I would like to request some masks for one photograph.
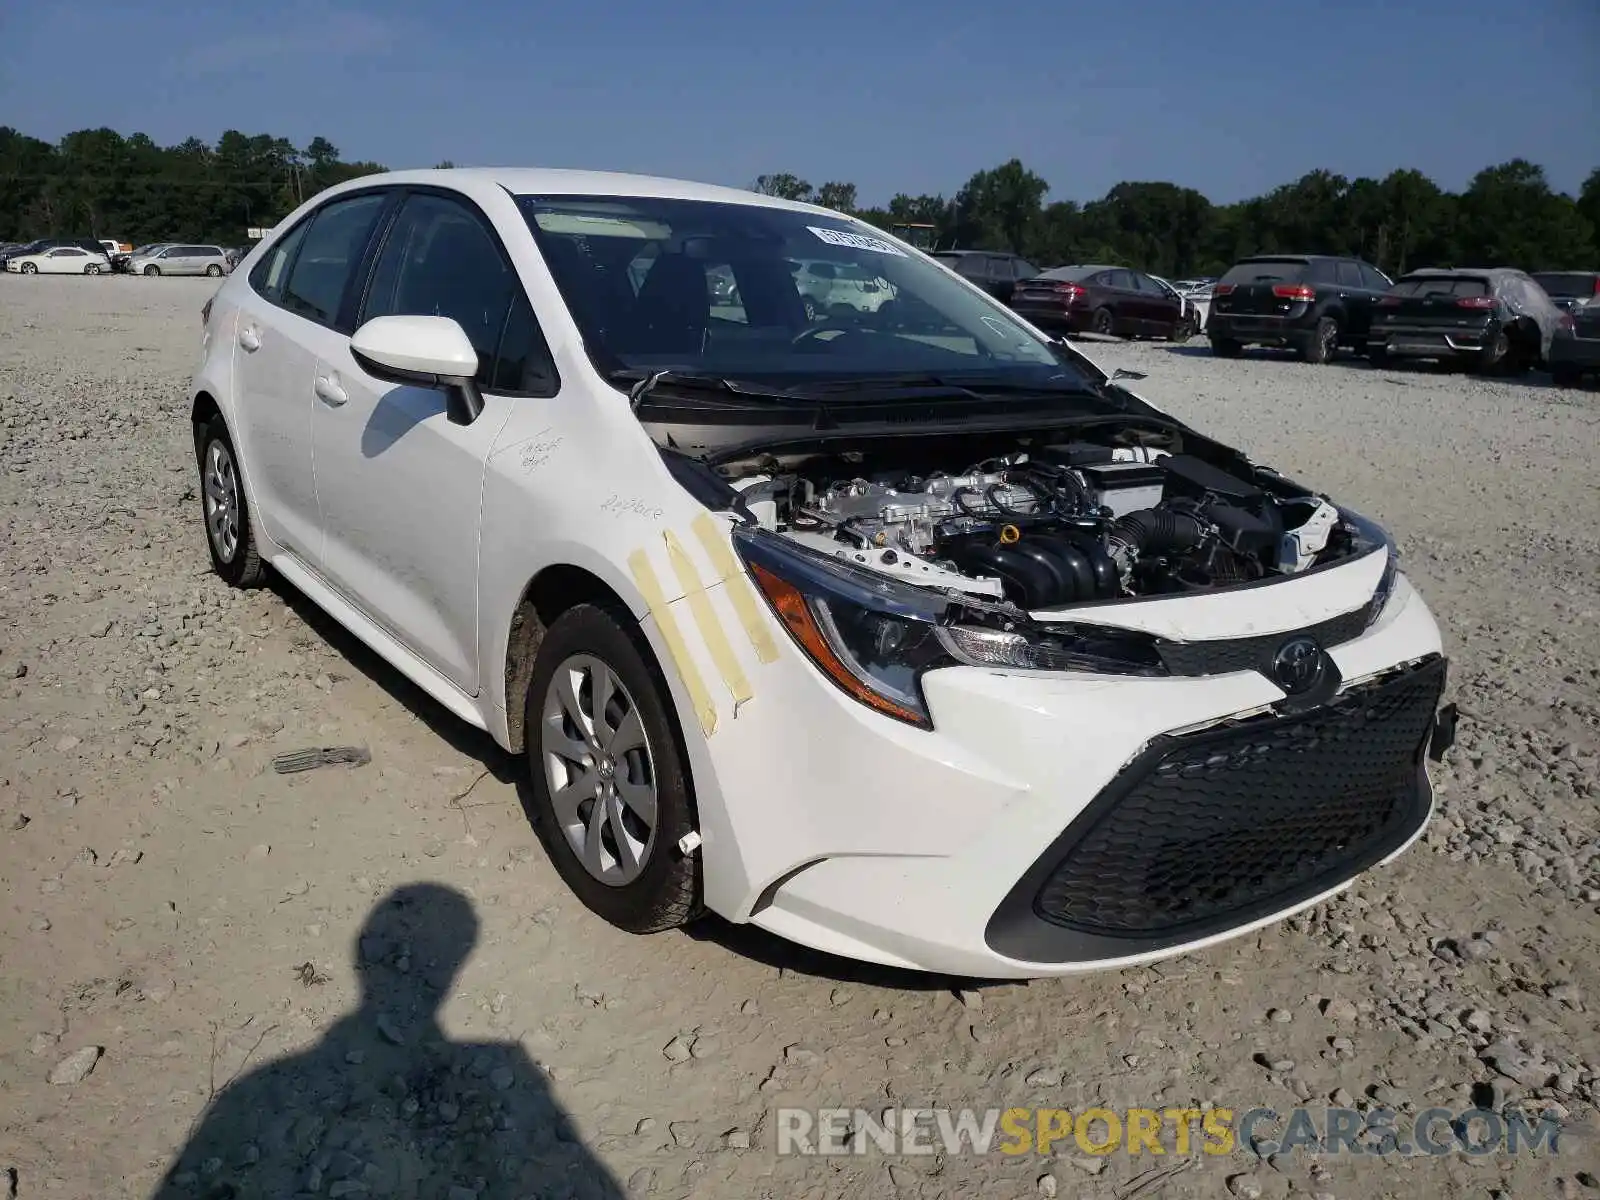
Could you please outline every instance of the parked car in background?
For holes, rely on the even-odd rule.
[[[1600,303],[1581,306],[1564,314],[1557,324],[1547,348],[1547,365],[1554,382],[1560,387],[1577,387],[1585,376],[1600,376]]]
[[[132,250],[131,244],[121,242],[115,239],[99,239],[99,244],[104,250],[109,260],[118,254],[128,252]]]
[[[1191,300],[1186,290],[1161,276],[1149,275],[1148,277],[1179,300],[1183,307],[1184,325],[1171,336],[1172,341],[1186,341],[1203,328],[1203,320]]]
[[[1041,329],[1071,332],[1090,332],[1104,336],[1155,337],[1186,340],[1193,332],[1181,298],[1153,278],[1128,268],[1105,265],[1076,265],[1053,268],[1019,284],[1012,299],[1012,308]]]
[[[109,258],[100,250],[92,252],[76,245],[56,247],[8,257],[4,270],[10,273],[96,275],[111,272]]]
[[[113,270],[119,273],[127,273],[129,269],[129,264],[135,257],[150,257],[173,243],[151,243],[136,247],[130,251],[113,255],[111,259]]]
[[[79,239],[60,237],[38,239],[6,252],[3,258],[7,261],[13,257],[39,253],[44,251],[62,247],[76,247],[92,255],[105,255],[105,248],[98,240],[90,238]]]
[[[1245,257],[1215,283],[1206,329],[1214,352],[1219,357],[1237,357],[1247,345],[1291,347],[1305,362],[1327,363],[1341,346],[1364,350],[1376,304],[1393,283],[1373,265],[1353,257],[1287,254]]]
[[[221,276],[231,271],[231,266],[222,248],[214,245],[170,244],[152,253],[137,255],[131,258],[128,265],[128,273],[148,276],[171,275],[200,275]]]
[[[1035,277],[1039,270],[1028,261],[1016,255],[1002,252],[970,250],[949,250],[935,253],[932,257],[1003,302],[1009,303],[1018,282]]]
[[[1402,357],[1461,362],[1481,371],[1524,372],[1542,362],[1556,329],[1564,315],[1528,273],[1505,268],[1469,269],[1420,270],[1403,276],[1380,301],[1368,344],[1368,357],[1375,363]]]
[[[1560,272],[1533,272],[1531,278],[1539,284],[1557,307],[1570,312],[1579,308],[1600,306],[1600,271],[1564,271]]]
[[[1195,314],[1198,328],[1201,332],[1207,332],[1210,310],[1213,299],[1213,282],[1203,282],[1189,289],[1184,294]]]
[[[814,321],[832,315],[847,315],[854,312],[875,313],[894,297],[894,288],[888,281],[856,264],[817,260],[792,261],[791,268],[808,320]]]

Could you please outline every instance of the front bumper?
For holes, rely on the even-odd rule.
[[[1239,720],[1253,733],[1267,725],[1286,694],[1254,668],[1198,677],[1141,678],[954,668],[930,673],[923,682],[935,729],[926,733],[871,712],[830,685],[774,629],[786,652],[752,678],[756,693],[711,739],[691,746],[702,819],[708,907],[815,949],[883,964],[969,977],[1030,978],[1129,966],[1205,947],[1318,902],[1420,835],[1430,809],[1425,776],[1410,774],[1411,791],[1377,829],[1337,853],[1313,836],[1294,877],[1228,897],[1197,919],[1093,934],[1038,917],[1042,880],[1070,857],[1064,836],[1080,838],[1110,802],[1103,800],[1157,748]],[[1200,850],[1205,823],[1283,801],[1269,780],[1254,779],[1241,797],[1208,798],[1166,821],[1142,847],[1117,828],[1074,882],[1088,896],[1103,873],[1104,900],[1130,912],[1130,880],[1153,878],[1180,842]],[[1373,626],[1327,648],[1349,696],[1403,666],[1440,655],[1440,633],[1424,604],[1402,576]],[[1260,634],[1328,621],[1359,582],[1370,596],[1369,567],[1356,565],[1298,592],[1292,583],[1216,598]],[[1325,817],[1362,785],[1354,778],[1318,801]],[[1311,597],[1338,593],[1334,609],[1314,613]],[[1341,745],[1359,755],[1367,741],[1347,730]],[[1205,613],[1184,603],[1200,638]],[[1182,903],[1183,886],[1171,882],[1168,906]],[[1304,857],[1319,854],[1320,870],[1309,870]]]

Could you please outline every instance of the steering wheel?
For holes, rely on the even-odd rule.
[[[821,323],[809,326],[792,339],[791,346],[797,348],[801,347],[814,340],[823,333],[836,332],[845,337],[866,333],[872,333],[877,331],[852,321],[848,322],[836,319],[830,319]],[[833,338],[828,344],[838,340]]]

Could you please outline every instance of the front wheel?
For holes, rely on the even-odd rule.
[[[265,573],[253,535],[253,527],[234,447],[222,417],[216,416],[199,429],[197,440],[202,511],[213,567],[224,581],[236,588],[253,587],[261,581]]]
[[[20,273],[30,275],[37,274],[37,265],[33,263],[24,263],[19,266]]]
[[[147,277],[158,277],[161,273],[160,268],[154,265],[148,265],[143,269],[143,274]]]
[[[1114,320],[1112,312],[1108,308],[1102,307],[1094,312],[1091,324],[1091,332],[1097,335],[1106,336],[1112,336],[1114,327]]]
[[[219,277],[223,274],[221,267],[213,264],[206,268],[206,275],[212,277]]]
[[[525,703],[525,731],[534,827],[559,874],[585,906],[618,928],[640,935],[683,926],[700,913],[701,881],[698,855],[682,853],[680,842],[696,828],[691,783],[668,691],[640,630],[626,613],[583,603],[558,616],[540,643]]]
[[[1185,343],[1191,339],[1197,331],[1192,317],[1182,317],[1173,327],[1168,336],[1168,341],[1179,344]]]
[[[91,276],[100,275],[102,268],[97,265],[92,263],[85,266],[84,274]]]

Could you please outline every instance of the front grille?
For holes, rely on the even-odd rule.
[[[1445,660],[1435,658],[1385,680],[1357,687],[1321,707],[1297,716],[1267,716],[1187,735],[1159,739],[1112,782],[1069,829],[1055,852],[1061,855],[1036,894],[1033,909],[1043,920],[1079,932],[1125,938],[1190,932],[1195,937],[1288,907],[1368,867],[1404,843],[1426,818],[1429,800],[1421,773],[1425,743],[1444,684]]]
[[[1274,658],[1282,644],[1293,636],[1309,636],[1324,648],[1330,648],[1359,637],[1371,622],[1375,600],[1361,608],[1295,631],[1232,639],[1189,642],[1158,640],[1155,648],[1171,675],[1200,676],[1254,670],[1270,677]]]

